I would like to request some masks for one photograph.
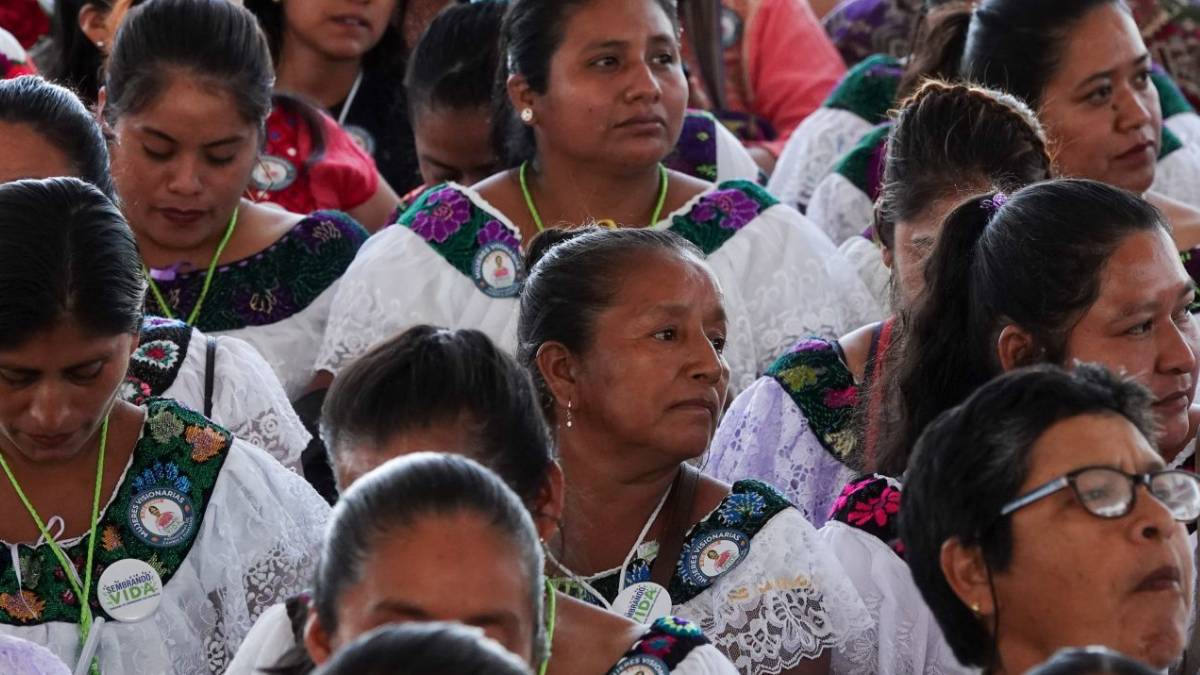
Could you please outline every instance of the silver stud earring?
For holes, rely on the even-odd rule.
[[[520,114],[520,119],[526,124],[532,124],[534,117],[534,113],[532,109],[527,107],[523,109]]]
[[[573,423],[572,400],[569,399],[567,404],[566,427],[571,428],[573,427]]]

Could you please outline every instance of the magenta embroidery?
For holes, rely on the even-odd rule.
[[[424,208],[414,219],[411,229],[428,241],[443,243],[457,232],[470,218],[470,204],[467,198],[452,188],[447,187],[430,195]]]
[[[758,214],[758,206],[755,201],[738,190],[731,189],[716,191],[706,196],[702,197],[692,213],[693,218],[700,222],[706,222],[719,217],[719,226],[724,229],[735,230],[740,229],[752,221]]]

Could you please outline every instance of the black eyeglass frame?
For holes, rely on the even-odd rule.
[[[1110,466],[1086,466],[1074,470],[1048,482],[1007,503],[1001,508],[999,516],[1004,517],[1068,487],[1072,489],[1079,504],[1089,513],[1097,517],[1107,519],[1116,519],[1128,515],[1136,506],[1138,486],[1144,484],[1149,494],[1165,506],[1176,521],[1185,523],[1194,521],[1200,518],[1200,475],[1181,469],[1166,469],[1145,473],[1131,474]],[[1078,477],[1085,473],[1098,470],[1121,475],[1131,483],[1130,495],[1124,509],[1119,514],[1107,515],[1098,513],[1089,508],[1086,501],[1080,493],[1077,483]],[[1181,475],[1190,478],[1196,486],[1197,499],[1193,507],[1194,513],[1189,517],[1181,517],[1161,498],[1154,493],[1153,482],[1162,475]]]

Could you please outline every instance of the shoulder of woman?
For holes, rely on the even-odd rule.
[[[751,181],[733,180],[714,185],[708,185],[707,189],[697,192],[671,216],[668,229],[693,243],[706,255],[711,255],[740,231],[756,221],[767,211],[781,203],[761,186]]]

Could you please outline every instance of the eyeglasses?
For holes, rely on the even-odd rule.
[[[1101,518],[1110,519],[1120,518],[1131,512],[1135,504],[1138,485],[1145,485],[1152,496],[1162,503],[1176,521],[1187,522],[1200,518],[1200,476],[1188,471],[1172,469],[1140,474],[1129,474],[1111,467],[1082,467],[1051,481],[1004,505],[1000,512],[1001,518],[1069,486],[1073,490],[1078,501],[1088,512]]]

